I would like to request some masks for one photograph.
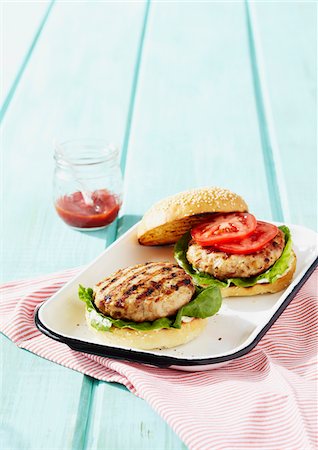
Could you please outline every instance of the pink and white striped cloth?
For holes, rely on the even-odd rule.
[[[39,332],[34,325],[34,308],[76,274],[78,270],[71,270],[31,280],[7,283],[1,287],[0,330],[20,347],[55,362],[101,380],[122,383],[133,393],[143,398],[173,429],[190,449],[197,450],[211,449],[215,450],[224,449],[279,449],[317,449],[317,283],[318,269],[311,277],[279,319],[254,350],[244,357],[233,361],[223,367],[208,372],[188,373],[174,370],[149,367],[76,352],[65,345],[52,340]]]

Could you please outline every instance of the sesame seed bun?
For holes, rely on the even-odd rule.
[[[236,194],[226,189],[215,187],[205,187],[182,192],[164,199],[155,204],[146,212],[138,226],[137,235],[140,244],[149,246],[156,245],[165,245],[175,243],[186,232],[195,225],[205,220],[213,213],[240,212],[244,212],[248,211],[248,207],[244,200]]]
[[[183,321],[180,329],[174,328],[154,330],[144,331],[135,330],[127,328],[121,328],[111,327],[111,331],[98,331],[90,325],[90,319],[88,314],[86,311],[86,319],[88,326],[102,338],[106,345],[116,345],[146,350],[170,348],[178,346],[189,342],[197,337],[202,332],[206,325],[207,319],[194,318],[192,321],[185,323]]]

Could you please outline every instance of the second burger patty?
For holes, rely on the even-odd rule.
[[[209,247],[203,247],[193,241],[190,242],[187,254],[187,258],[194,268],[198,270],[209,274],[221,280],[233,277],[238,277],[242,278],[254,276],[263,272],[273,265],[281,255],[283,251],[285,243],[284,234],[280,229],[277,235],[259,251],[251,254],[228,254],[221,251],[217,251]]]
[[[118,319],[130,320],[135,322],[152,321],[161,318],[175,315],[179,309],[190,301],[195,291],[194,285],[190,276],[185,273],[181,268],[174,264],[161,262],[154,262],[134,266],[119,270],[95,285],[93,289],[95,305],[104,314],[113,318]]]

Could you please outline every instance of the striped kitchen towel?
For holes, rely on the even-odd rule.
[[[65,272],[35,279],[8,283],[1,287],[0,330],[20,347],[55,362],[101,380],[122,383],[131,391],[145,400],[173,429],[191,450],[215,449],[274,449],[314,449],[317,445],[317,360],[317,269],[282,315],[254,350],[247,355],[211,371],[192,373],[146,366],[75,352],[64,344],[54,341],[40,333],[34,325],[34,309],[45,299],[54,293],[79,270],[70,270]]]

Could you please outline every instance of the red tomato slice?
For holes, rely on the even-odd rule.
[[[274,225],[266,222],[257,221],[257,226],[253,233],[239,241],[226,243],[218,244],[214,246],[215,249],[226,253],[233,254],[249,254],[254,253],[260,250],[267,244],[276,236],[278,232],[278,228]]]
[[[207,222],[201,224],[193,228],[191,231],[192,238],[199,244],[203,246],[212,246],[216,244],[240,240],[245,237],[250,235],[255,230],[257,222],[255,217],[251,214],[247,213],[241,213],[233,213],[215,214],[215,216]]]

